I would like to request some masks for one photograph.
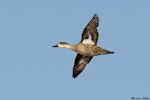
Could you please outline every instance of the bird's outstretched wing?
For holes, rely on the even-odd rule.
[[[73,70],[73,77],[76,78],[84,69],[86,65],[90,62],[93,57],[80,55],[81,54],[77,54],[76,58],[75,59]]]
[[[99,24],[99,19],[97,15],[95,13],[93,17],[88,24],[86,26],[82,34],[82,38],[80,42],[84,44],[96,45],[98,40],[98,35],[97,28]],[[78,54],[77,55],[75,59],[73,70],[73,77],[76,78],[84,69],[86,65],[90,62],[93,57],[91,56],[86,56]]]
[[[99,24],[99,19],[97,15],[95,13],[92,19],[91,19],[89,23],[88,23],[83,31],[81,41],[80,42],[84,44],[88,44],[96,45],[98,40],[98,33],[97,28]],[[91,43],[89,42],[93,42],[93,44]],[[87,40],[87,43],[86,42]]]

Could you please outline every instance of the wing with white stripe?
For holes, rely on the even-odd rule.
[[[86,26],[82,34],[82,36],[81,43],[86,44],[96,45],[98,40],[98,33],[97,28],[99,24],[99,19],[97,15],[95,13],[93,17],[88,24]]]

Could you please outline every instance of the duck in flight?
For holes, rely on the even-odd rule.
[[[72,45],[69,44],[65,42],[60,42],[58,43],[54,46],[52,47],[68,48],[76,52],[77,52],[77,56],[76,56],[73,69],[73,74],[71,75],[75,78],[83,71],[86,66],[91,60],[93,57],[94,56],[102,55],[107,54],[111,54],[115,52],[109,51],[107,50],[97,46],[98,38],[98,34],[99,36],[97,29],[97,28],[99,25],[99,18],[95,13],[93,17],[90,21],[86,26],[84,30],[83,31],[81,40],[78,44]]]

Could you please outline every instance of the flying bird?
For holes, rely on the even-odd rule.
[[[64,42],[60,42],[58,43],[54,46],[52,47],[68,48],[78,53],[77,54],[77,55],[75,59],[74,64],[72,76],[75,78],[83,71],[86,66],[91,60],[93,57],[94,56],[107,54],[111,54],[114,53],[114,52],[107,50],[97,46],[98,38],[98,34],[99,36],[97,29],[97,28],[99,25],[99,18],[95,13],[94,15],[83,31],[81,40],[78,44],[72,45],[71,45],[68,43]]]

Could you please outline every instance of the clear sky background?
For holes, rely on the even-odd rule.
[[[141,98],[146,97],[150,97],[150,24],[150,0],[92,0],[90,1],[80,0],[7,0],[1,0],[0,3],[0,100],[132,100],[131,97],[137,97]],[[76,53],[70,50],[66,49],[52,48],[57,42],[62,41],[68,42],[71,44],[75,44],[79,42],[81,38],[81,34],[84,28],[96,12],[100,19],[100,25],[98,28],[100,35],[98,45],[104,48],[115,52],[114,54],[94,57],[90,63],[88,64],[86,68],[76,79],[72,78],[72,70]]]

